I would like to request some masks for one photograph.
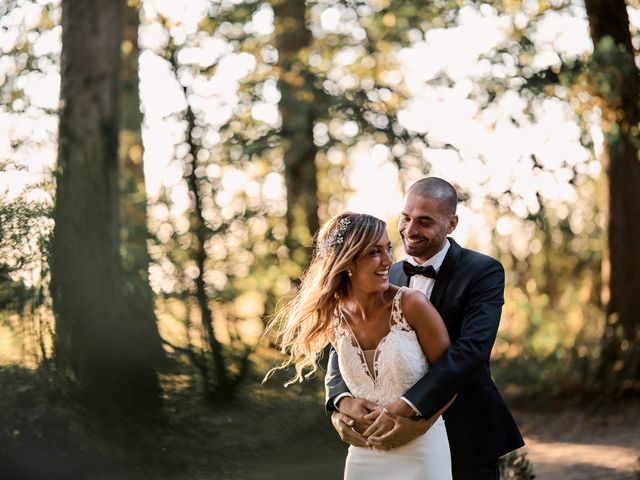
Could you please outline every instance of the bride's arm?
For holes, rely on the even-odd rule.
[[[422,292],[415,290],[409,290],[404,293],[402,300],[402,309],[405,317],[410,326],[415,330],[420,344],[424,353],[428,360],[430,365],[434,365],[446,351],[451,343],[450,339],[442,318],[435,308]]]
[[[386,406],[384,411],[374,412],[369,419],[375,415],[375,422],[365,433],[371,445],[377,448],[387,449],[405,444],[426,432],[446,409],[451,405],[455,398],[454,396],[446,405],[429,419],[422,418],[414,407],[404,399],[400,399]],[[435,308],[420,291],[410,290],[404,293],[402,300],[402,310],[407,321],[417,334],[418,340],[428,360],[430,365],[434,365],[446,351],[451,342],[442,318]]]
[[[435,365],[451,345],[451,341],[442,318],[439,313],[422,292],[415,290],[407,290],[402,297],[402,307],[403,313],[408,323],[415,331],[420,345],[431,366]],[[391,413],[407,417],[412,417],[421,413],[404,397],[386,407]],[[434,421],[451,405],[453,398],[430,419]]]

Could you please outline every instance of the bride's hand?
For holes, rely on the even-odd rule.
[[[354,422],[352,426],[355,430],[361,433],[367,429],[372,423],[374,419],[369,419],[368,416],[374,411],[379,410],[379,406],[372,402],[362,398],[355,398],[346,396],[341,399],[338,405],[338,411],[344,414]]]
[[[426,419],[413,420],[406,417],[393,414],[385,408],[381,412],[376,421],[363,435],[368,438],[365,446],[382,450],[390,450],[405,445],[426,432],[432,424]]]
[[[450,405],[452,404],[456,397],[455,395],[442,409],[429,419],[413,416],[413,411],[406,402],[399,400],[386,406],[378,416],[376,420],[368,430],[363,434],[367,439],[367,447],[383,450],[390,450],[404,445],[425,434]]]
[[[382,412],[390,413],[405,417],[412,417],[415,413],[407,403],[402,400],[399,400],[388,405],[383,408],[379,408],[364,417],[370,426],[363,434],[366,437],[373,436],[378,437],[390,431],[394,428],[395,424],[389,415],[381,416]]]
[[[364,431],[363,435],[366,439],[372,436],[378,437],[392,430],[395,425],[388,415],[386,415],[387,409],[381,407],[365,416],[365,418],[370,424],[368,428]]]

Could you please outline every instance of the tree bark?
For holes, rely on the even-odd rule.
[[[603,374],[610,378],[615,387],[629,388],[632,382],[637,382],[640,374],[640,296],[637,292],[640,288],[640,255],[636,254],[640,239],[640,228],[636,219],[640,218],[640,171],[638,129],[640,122],[640,76],[634,60],[634,53],[629,26],[629,18],[624,0],[585,0],[594,50],[593,80],[602,100],[603,130],[605,134],[605,170],[608,175],[609,196],[609,222],[608,226],[610,275],[610,293],[603,347]]]
[[[284,154],[284,172],[287,195],[287,224],[288,228],[287,243],[291,257],[298,263],[304,265],[308,262],[312,237],[319,228],[318,207],[318,193],[316,155],[318,150],[313,140],[313,128],[315,119],[314,86],[305,58],[312,39],[311,33],[305,26],[306,5],[304,1],[296,0],[278,0],[273,3],[275,20],[276,38],[275,42],[279,57],[278,64],[280,74],[278,83],[281,95],[280,108],[282,123],[281,135]]]
[[[61,108],[60,114],[56,196],[54,215],[55,222],[51,264],[53,305],[56,319],[55,360],[63,393],[80,395],[93,404],[140,407],[148,407],[157,401],[159,390],[157,376],[146,355],[141,351],[134,318],[125,306],[120,251],[118,161],[119,105],[123,1],[105,0],[64,0],[62,6]]]

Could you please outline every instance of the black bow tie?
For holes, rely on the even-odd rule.
[[[429,278],[436,279],[437,273],[433,266],[416,266],[404,260],[403,265],[403,270],[406,276],[409,278],[414,275],[421,275]]]

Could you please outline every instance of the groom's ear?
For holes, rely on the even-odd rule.
[[[447,228],[447,234],[451,234],[454,231],[457,226],[459,217],[455,214],[449,217],[449,222]]]

